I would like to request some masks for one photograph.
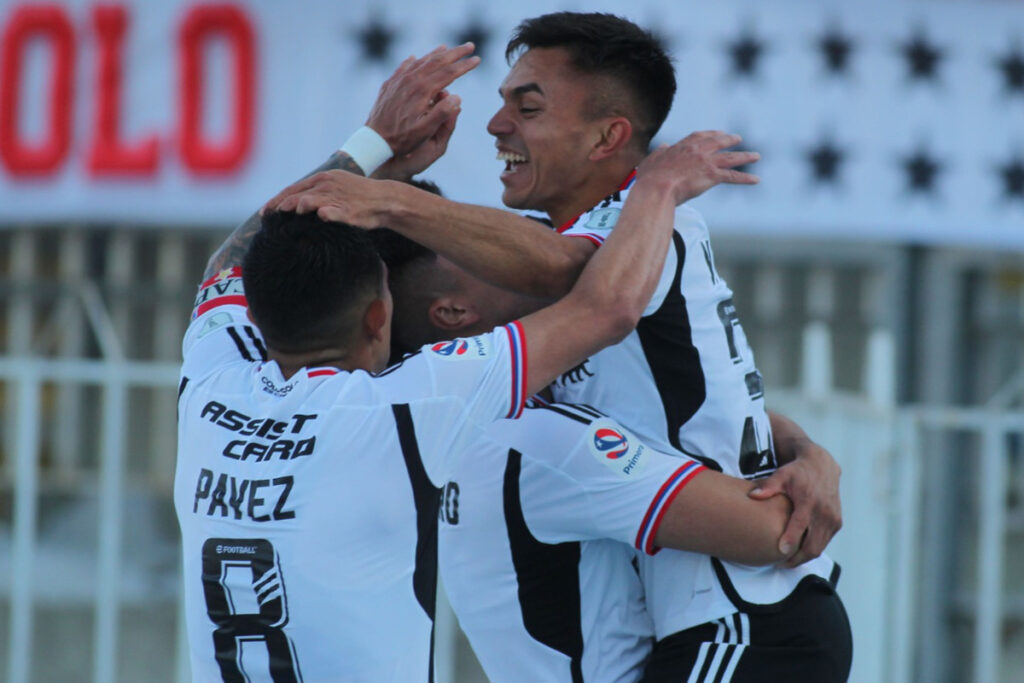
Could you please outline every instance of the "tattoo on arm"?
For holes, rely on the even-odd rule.
[[[202,280],[205,281],[220,271],[241,264],[245,253],[252,238],[261,227],[261,217],[258,211],[236,228],[218,250],[210,258]],[[346,153],[339,150],[331,155],[328,160],[307,174],[304,178],[322,171],[338,169],[360,175],[365,175],[363,171],[353,159]]]

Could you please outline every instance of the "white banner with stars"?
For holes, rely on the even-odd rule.
[[[551,2],[486,3],[482,0],[338,2],[327,0],[225,2],[117,0],[107,2],[6,0],[0,7],[0,225],[102,221],[147,225],[230,225],[239,222],[280,188],[317,165],[363,122],[380,84],[404,57],[473,38],[484,62],[451,88],[464,98],[463,113],[447,156],[425,174],[455,199],[499,206],[501,165],[484,126],[498,105],[497,89],[506,72],[504,44],[518,20],[553,10]],[[593,0],[585,9],[622,13],[664,37],[676,61],[680,92],[658,142],[671,142],[696,129],[719,128],[742,133],[747,147],[762,151],[760,187],[715,189],[697,201],[714,232],[753,235],[796,235],[1024,249],[1024,6],[1017,2],[817,2],[810,0],[728,0],[715,3]]]

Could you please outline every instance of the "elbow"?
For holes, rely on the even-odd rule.
[[[764,525],[760,532],[757,542],[751,543],[746,552],[746,557],[737,561],[752,566],[765,566],[777,564],[786,561],[792,553],[785,554],[780,549],[780,540],[784,532],[792,510],[792,505],[788,497],[784,495],[777,495],[761,503],[765,508],[762,512],[761,519]]]
[[[596,306],[594,311],[595,319],[601,320],[601,332],[600,336],[604,346],[612,345],[620,342],[628,336],[635,328],[641,317],[642,309],[624,301],[611,301],[603,305]]]
[[[583,251],[563,248],[566,242],[571,243],[581,241],[570,238],[558,237],[559,241],[554,244],[556,248],[548,250],[546,254],[547,262],[543,268],[537,268],[536,272],[541,279],[530,294],[552,300],[557,300],[567,295],[575,286],[591,255]]]

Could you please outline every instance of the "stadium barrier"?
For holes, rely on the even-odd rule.
[[[923,532],[926,498],[921,475],[935,453],[933,442],[967,443],[955,454],[975,481],[978,538],[976,591],[968,597],[975,620],[971,677],[979,683],[995,683],[1003,669],[1000,643],[1006,600],[1003,567],[1007,551],[1007,471],[1018,439],[1024,434],[1024,415],[1002,407],[963,409],[892,405],[891,343],[884,333],[872,334],[873,359],[864,366],[877,376],[864,378],[874,398],[834,392],[818,369],[829,362],[829,329],[812,323],[805,330],[804,386],[798,390],[769,392],[769,405],[801,422],[812,436],[830,449],[843,467],[844,528],[829,550],[844,568],[840,589],[849,610],[855,634],[854,681],[921,681],[921,661],[929,657],[923,605],[934,598],[922,594],[920,575],[928,569],[923,558],[929,535]],[[54,666],[32,655],[47,644],[33,643],[33,614],[50,589],[64,581],[81,583],[82,566],[43,567],[39,529],[40,503],[48,481],[70,481],[73,489],[94,491],[99,509],[92,582],[73,597],[93,610],[91,640],[87,648],[94,682],[125,680],[125,626],[121,621],[126,600],[173,599],[167,595],[139,590],[125,577],[126,547],[140,541],[124,531],[132,522],[126,502],[129,479],[126,452],[134,390],[153,389],[174,396],[178,364],[124,360],[100,305],[89,308],[92,295],[86,287],[81,294],[107,360],[0,358],[0,383],[10,416],[3,481],[13,495],[8,559],[0,559],[0,573],[10,576],[0,587],[9,603],[6,674],[11,683],[40,680],[39,667]],[[54,394],[69,387],[96,392],[95,476],[64,472],[71,464],[44,447]],[[165,680],[190,680],[179,611],[177,622],[151,644],[152,653],[127,653],[177,663]],[[443,611],[438,626],[440,680],[456,680],[456,623]],[[165,476],[153,479],[146,495],[170,501],[170,480]],[[166,551],[178,558],[174,538],[168,538]],[[173,411],[165,411],[163,419],[173,424]],[[175,588],[180,588],[180,573],[175,565]]]

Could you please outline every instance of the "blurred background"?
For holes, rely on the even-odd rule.
[[[720,128],[744,134],[744,147],[762,152],[757,188],[718,188],[695,202],[711,226],[720,271],[730,284],[766,383],[769,406],[793,416],[842,463],[845,526],[830,550],[844,567],[840,587],[855,630],[854,682],[1024,681],[1024,16],[1021,0],[785,0],[520,2],[376,0],[214,3],[182,0],[112,2],[0,0],[0,676],[9,681],[185,681],[190,677],[181,639],[178,533],[171,499],[175,446],[175,392],[181,338],[206,260],[231,229],[278,190],[320,163],[364,121],[381,82],[404,57],[471,39],[485,61],[452,88],[465,102],[449,154],[425,174],[454,199],[500,206],[500,169],[485,124],[498,105],[505,42],[518,20],[557,9],[622,13],[662,36],[675,56],[680,92],[658,142],[672,142],[695,129]],[[440,610],[437,661],[441,680],[476,681],[481,676],[449,612]]]

